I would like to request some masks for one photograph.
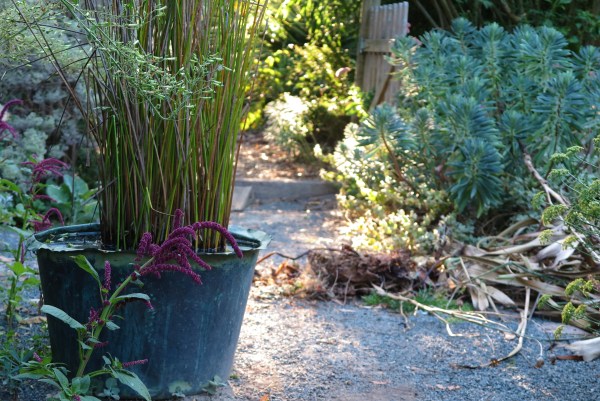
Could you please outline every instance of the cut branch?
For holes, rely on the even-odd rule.
[[[524,157],[524,162],[527,168],[534,177],[541,185],[548,196],[554,199],[563,205],[570,206],[570,203],[562,196],[551,188],[548,184],[547,180],[535,169],[531,156],[526,151],[523,146],[521,146]]]

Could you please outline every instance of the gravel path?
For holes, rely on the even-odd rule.
[[[406,320],[399,314],[380,309],[320,302],[312,303],[283,299],[261,299],[255,291],[251,298],[243,328],[230,387],[215,397],[188,397],[188,400],[229,401],[233,400],[306,401],[328,400],[335,401],[407,401],[478,400],[501,401],[544,400],[597,400],[598,362],[558,361],[553,365],[547,352],[549,335],[538,323],[533,324],[527,335],[541,341],[546,362],[540,369],[534,366],[541,350],[538,342],[533,339],[526,340],[521,354],[496,366],[477,369],[460,368],[456,365],[481,365],[506,355],[515,347],[517,340],[507,340],[503,333],[464,323],[452,323],[452,331],[462,336],[451,337],[442,322],[430,315],[419,313]],[[514,329],[518,323],[514,320],[506,323]]]
[[[217,396],[189,396],[185,401],[413,401],[480,401],[513,401],[538,400],[587,401],[600,400],[599,381],[600,361],[586,362],[559,360],[553,363],[554,351],[550,351],[553,324],[538,319],[530,320],[522,351],[517,355],[495,366],[472,369],[463,366],[480,366],[507,355],[517,344],[518,339],[507,336],[502,332],[458,321],[450,325],[455,337],[449,334],[444,323],[432,315],[420,312],[408,317],[379,308],[368,308],[357,302],[345,305],[332,302],[312,302],[278,297],[255,286],[250,297],[229,387],[221,389]],[[315,203],[315,199],[252,205],[245,211],[234,216],[234,220],[251,228],[259,228],[277,235],[268,250],[296,255],[315,246],[332,244],[338,219],[334,209],[326,206],[306,213],[306,209]],[[514,312],[504,323],[514,331],[519,324]],[[543,367],[535,368],[541,351],[544,362]],[[319,198],[323,205],[334,205],[325,198]],[[567,354],[564,349],[556,349],[557,354]]]

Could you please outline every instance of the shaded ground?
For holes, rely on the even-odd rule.
[[[318,163],[304,163],[297,161],[290,157],[290,154],[277,146],[269,143],[265,140],[260,132],[254,131],[245,133],[243,146],[241,146],[238,169],[238,177],[242,179],[248,178],[257,179],[270,179],[279,178],[298,179],[315,178],[319,176],[319,171],[323,166]]]

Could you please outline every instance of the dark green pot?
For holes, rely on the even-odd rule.
[[[130,288],[131,292],[143,292],[150,296],[154,311],[141,302],[132,302],[117,312],[123,319],[113,320],[121,329],[113,331],[104,330],[101,341],[109,341],[107,346],[97,350],[88,370],[101,366],[101,355],[109,354],[123,362],[148,359],[148,363],[131,368],[147,386],[154,399],[170,398],[173,393],[198,394],[216,375],[225,380],[229,377],[259,250],[264,248],[271,238],[259,231],[231,228],[245,256],[241,260],[232,253],[204,254],[200,255],[213,269],[209,271],[199,271],[203,284],[198,286],[187,276],[174,272],[161,273],[163,277],[145,276],[142,288]],[[98,249],[99,225],[81,225],[48,230],[36,235],[38,259],[44,303],[62,309],[84,325],[88,320],[90,308],[98,309],[101,305],[97,284],[91,276],[76,266],[71,257],[83,254],[98,271],[102,280],[105,260],[111,261],[113,289],[132,272],[135,255],[133,251],[114,252]],[[49,316],[48,325],[53,361],[66,364],[70,372],[76,372],[78,364],[77,340],[75,331],[59,320]],[[121,396],[130,397],[137,395],[123,387]]]

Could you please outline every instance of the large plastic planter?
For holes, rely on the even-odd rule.
[[[163,277],[145,276],[142,288],[130,288],[131,292],[143,292],[150,296],[154,310],[149,310],[143,302],[133,302],[120,309],[115,322],[121,329],[113,331],[104,330],[101,341],[109,341],[107,346],[97,350],[89,368],[101,366],[101,355],[109,354],[123,362],[148,359],[148,363],[131,368],[147,386],[153,399],[169,398],[175,393],[198,394],[216,375],[225,380],[229,377],[259,250],[264,249],[270,239],[264,232],[232,228],[232,232],[245,256],[241,259],[231,252],[200,255],[213,269],[209,271],[199,270],[203,284],[198,286],[187,276],[174,272],[161,273]],[[84,255],[103,277],[104,261],[111,262],[113,288],[132,272],[135,255],[133,251],[108,251],[99,249],[99,225],[81,225],[53,229],[36,234],[38,259],[44,303],[61,309],[83,324],[87,322],[91,307],[98,309],[101,305],[97,285],[92,277],[73,262],[71,256]],[[66,364],[71,373],[76,372],[78,364],[77,340],[75,331],[62,322],[52,317],[47,317],[53,362]],[[135,393],[123,387],[121,396],[136,397]]]

